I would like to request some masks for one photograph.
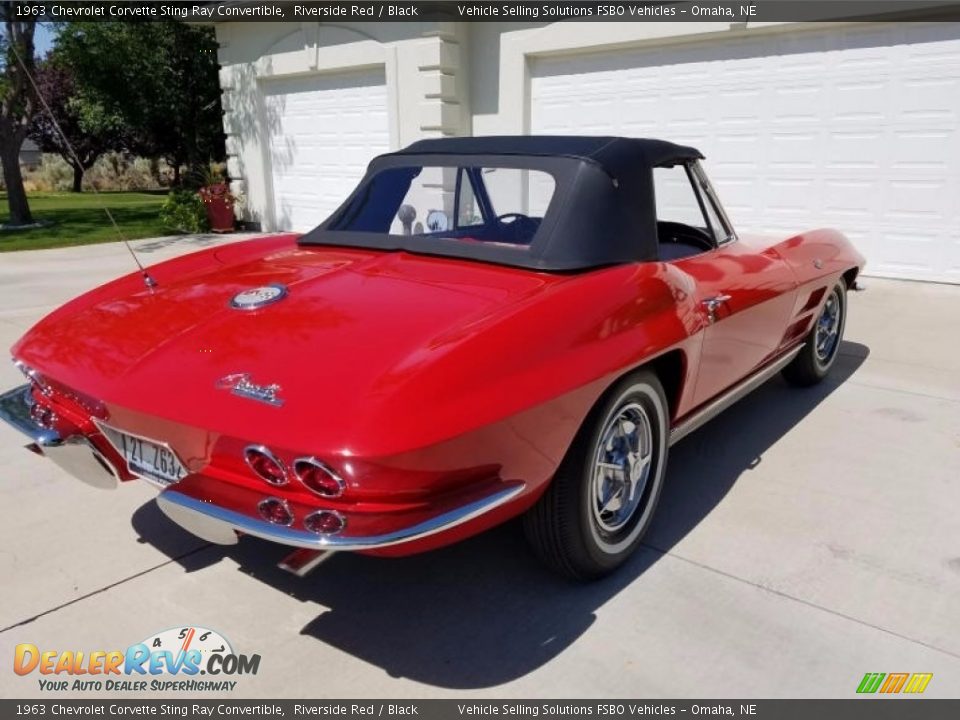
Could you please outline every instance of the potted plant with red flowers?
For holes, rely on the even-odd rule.
[[[235,225],[234,209],[237,199],[230,191],[226,182],[220,181],[201,187],[198,192],[204,204],[210,228],[214,232],[233,232]]]

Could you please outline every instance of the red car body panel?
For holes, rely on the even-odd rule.
[[[344,476],[348,489],[342,499],[322,500],[295,483],[267,494],[286,497],[298,518],[318,507],[339,509],[350,518],[349,533],[377,534],[420,521],[497,484],[523,481],[526,490],[508,504],[443,534],[373,551],[388,555],[418,552],[479,532],[527,509],[543,492],[586,416],[606,388],[626,372],[666,353],[677,353],[684,373],[671,410],[675,422],[806,333],[827,287],[863,261],[838,233],[820,230],[779,242],[747,237],[708,253],[669,263],[638,263],[567,276],[400,252],[298,247],[294,235],[260,239],[185,256],[150,268],[159,288],[151,292],[134,273],[74,300],[42,320],[13,347],[13,356],[44,373],[61,390],[54,399],[61,421],[79,427],[121,468],[124,463],[88,420],[91,413],[128,432],[168,442],[192,473],[177,485],[181,493],[253,514],[265,487],[242,460],[245,445],[264,444],[287,463],[307,454],[322,458]],[[283,408],[248,401],[216,387],[215,379],[241,371],[282,386]],[[298,299],[248,313],[231,311],[227,300],[242,289],[270,281],[282,281]],[[700,301],[719,292],[731,296],[716,323],[707,322]]]

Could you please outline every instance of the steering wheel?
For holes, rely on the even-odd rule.
[[[502,214],[496,218],[498,225],[500,225],[505,234],[509,234],[510,238],[504,238],[505,241],[516,243],[525,243],[530,241],[536,232],[539,225],[539,221],[525,214],[516,212]]]
[[[518,222],[525,220],[531,220],[531,218],[523,213],[515,212],[511,212],[500,215],[496,218],[499,223],[504,224],[508,224],[504,221],[508,218],[513,218],[514,220],[510,224],[512,225]]]

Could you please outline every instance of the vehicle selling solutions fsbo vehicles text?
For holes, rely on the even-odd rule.
[[[660,18],[689,16],[698,17],[721,17],[731,19],[756,17],[756,6],[752,4],[742,4],[735,8],[731,5],[693,5],[682,8],[650,4],[639,4],[635,5],[599,3],[591,7],[566,6],[561,4],[528,4],[524,3],[500,4],[457,4],[458,16],[466,18],[515,18],[520,17],[532,19],[564,17],[627,18]]]

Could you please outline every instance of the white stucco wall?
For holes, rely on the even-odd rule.
[[[391,148],[400,148],[420,138],[441,135],[522,134],[529,131],[529,67],[536,58],[635,47],[664,42],[693,41],[723,34],[766,32],[784,28],[778,24],[755,25],[749,29],[724,22],[684,23],[435,23],[242,23],[216,24],[227,137],[228,167],[234,191],[246,196],[245,219],[260,223],[264,229],[274,229],[268,150],[265,142],[271,118],[264,112],[263,90],[272,79],[366,68],[384,68],[389,94]]]
[[[460,68],[464,35],[461,28],[433,23],[366,23],[335,25],[315,23],[225,23],[216,25],[223,95],[224,125],[227,136],[228,169],[233,190],[245,196],[244,218],[261,224],[265,230],[274,228],[267,142],[271,118],[265,110],[264,89],[277,79],[351,70],[382,68],[387,81],[391,148],[398,148],[423,137],[462,134],[469,131],[469,110]]]

